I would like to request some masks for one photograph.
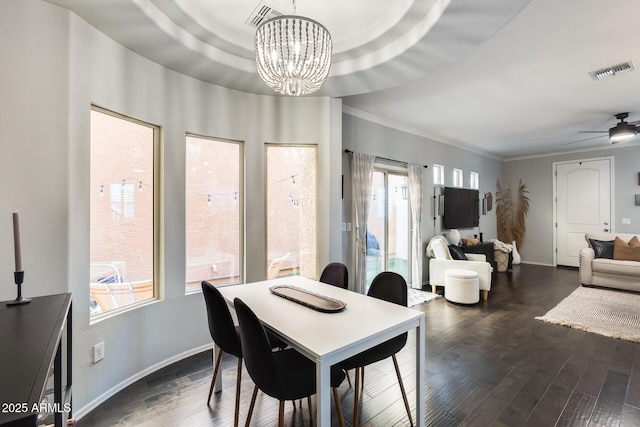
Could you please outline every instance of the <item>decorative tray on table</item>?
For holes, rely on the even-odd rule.
[[[292,301],[318,311],[328,313],[334,313],[342,311],[346,306],[345,302],[315,293],[302,288],[286,285],[277,285],[269,288],[273,294]]]

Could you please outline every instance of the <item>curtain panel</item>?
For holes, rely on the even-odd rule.
[[[376,156],[354,152],[352,156],[352,185],[353,217],[352,221],[355,225],[355,236],[356,240],[355,249],[355,281],[352,290],[364,294],[366,289],[366,239],[367,221],[372,188],[374,162]]]
[[[422,216],[423,202],[422,179],[424,166],[415,164],[408,164],[408,188],[412,222],[411,239],[411,250],[412,254],[411,259],[411,287],[418,289],[422,289],[422,253],[421,249],[422,243],[421,220]]]

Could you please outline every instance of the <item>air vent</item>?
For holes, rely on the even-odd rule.
[[[245,22],[247,24],[253,27],[258,27],[262,22],[285,14],[276,10],[271,6],[264,2],[260,2],[254,10],[250,16]]]
[[[615,75],[619,73],[631,71],[635,70],[635,67],[632,61],[623,63],[591,72],[589,72],[590,76],[595,80],[600,80],[606,77],[610,77]]]

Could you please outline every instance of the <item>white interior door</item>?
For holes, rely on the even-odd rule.
[[[611,158],[556,164],[556,264],[560,265],[578,267],[579,263],[578,254],[580,249],[587,245],[584,236],[585,232],[613,232],[611,225],[612,212],[611,187]]]

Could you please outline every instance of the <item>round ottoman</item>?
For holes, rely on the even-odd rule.
[[[445,278],[444,295],[447,300],[452,302],[464,304],[474,304],[479,302],[479,277],[477,272],[469,270],[455,269],[445,271]]]

